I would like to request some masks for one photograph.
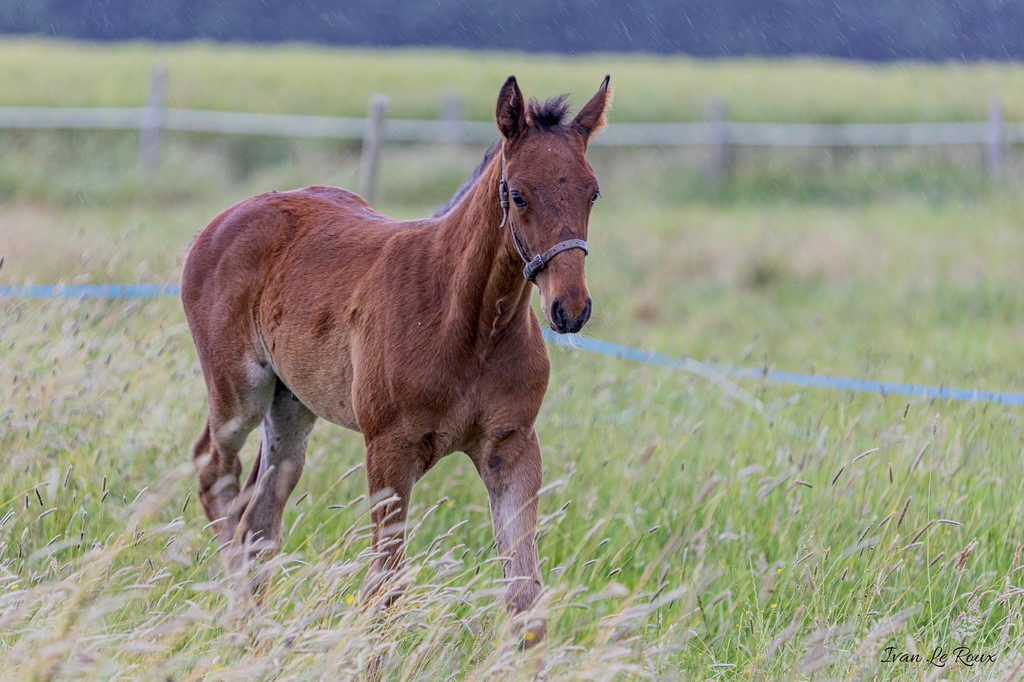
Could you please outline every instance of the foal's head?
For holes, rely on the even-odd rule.
[[[590,317],[591,303],[584,272],[585,242],[591,209],[600,194],[597,178],[585,157],[588,141],[605,125],[605,113],[612,99],[607,76],[597,92],[571,121],[566,122],[567,106],[565,96],[542,103],[532,102],[528,107],[514,77],[509,77],[499,93],[496,109],[496,121],[503,137],[504,173],[508,203],[508,227],[511,239],[525,261],[536,261],[524,274],[539,286],[544,314],[553,329],[561,334],[578,332]]]

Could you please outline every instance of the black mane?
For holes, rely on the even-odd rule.
[[[542,102],[535,100],[531,101],[528,108],[528,118],[530,122],[544,129],[549,129],[562,125],[567,115],[569,106],[569,95],[563,94]]]
[[[463,197],[474,184],[479,177],[499,146],[499,142],[494,142],[488,149],[480,162],[469,178],[457,189],[455,193],[448,201],[435,211],[432,217],[438,217],[443,215],[453,208]]]

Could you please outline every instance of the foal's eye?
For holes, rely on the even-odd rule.
[[[594,194],[591,199],[591,205],[593,206],[601,195],[600,191],[599,190],[594,193]]]
[[[524,209],[527,207],[527,203],[518,191],[512,190],[510,193],[511,198],[516,207],[520,209]]]

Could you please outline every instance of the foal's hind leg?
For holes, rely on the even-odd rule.
[[[214,524],[214,529],[222,545],[232,542],[245,500],[239,498],[239,479],[242,469],[238,454],[248,435],[263,418],[271,403],[274,375],[267,369],[264,374],[248,370],[243,365],[233,372],[222,364],[212,368],[204,364],[204,375],[208,386],[209,415],[207,422],[192,450],[199,483],[199,498],[207,516]]]
[[[263,436],[259,455],[241,497],[249,501],[240,516],[238,531],[250,558],[262,550],[276,551],[280,546],[284,508],[302,473],[308,437],[317,418],[281,381],[277,380],[272,403],[263,421]]]

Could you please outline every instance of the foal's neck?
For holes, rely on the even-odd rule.
[[[499,229],[503,217],[498,195],[502,150],[498,147],[473,185],[453,208],[441,218],[437,233],[438,257],[450,275],[450,298],[446,321],[454,333],[470,335],[474,345],[486,344],[501,336],[510,326],[520,323],[529,306],[532,285],[522,276],[523,264],[511,245],[508,223]]]

